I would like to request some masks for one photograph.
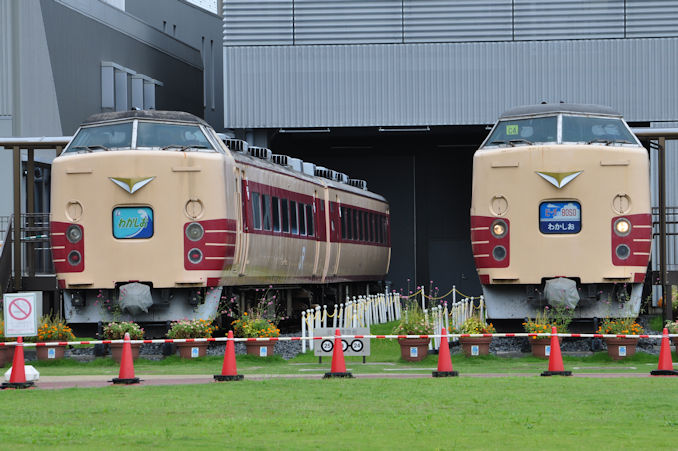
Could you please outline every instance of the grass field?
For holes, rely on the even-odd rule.
[[[202,385],[109,387],[86,389],[4,391],[0,395],[3,417],[0,427],[1,448],[14,450],[41,447],[67,449],[375,449],[674,449],[678,430],[678,412],[675,408],[678,380],[667,378],[543,378],[535,376],[496,378],[304,380],[271,380]]]

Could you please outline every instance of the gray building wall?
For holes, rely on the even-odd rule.
[[[204,112],[201,116],[217,130],[223,129],[223,62],[222,21],[221,16],[208,12],[201,8],[185,1],[176,1],[172,8],[167,8],[167,0],[126,0],[125,9],[128,13],[142,20],[153,27],[199,50],[204,69],[203,74],[203,94],[202,99]]]

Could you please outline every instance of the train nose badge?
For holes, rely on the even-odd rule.
[[[583,172],[584,171],[560,172],[546,172],[536,171],[536,173],[553,185],[559,189],[563,187]]]
[[[153,177],[139,177],[135,178],[113,177],[108,177],[111,181],[123,189],[131,194],[135,193],[137,191],[152,181],[156,177],[152,176]]]

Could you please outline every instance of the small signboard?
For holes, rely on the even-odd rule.
[[[41,314],[42,300],[42,292],[23,292],[19,293],[5,294],[3,298],[5,329],[3,334],[7,337],[19,337],[36,336],[38,327],[38,318]]]
[[[370,340],[366,338],[342,338],[342,348],[345,356],[361,356],[365,357],[370,355]],[[315,341],[314,346],[314,355],[319,357],[332,356],[334,348],[334,338]],[[341,335],[369,335],[369,328],[358,327],[360,328],[339,328]],[[317,328],[313,331],[315,337],[323,337],[334,336],[336,328]]]

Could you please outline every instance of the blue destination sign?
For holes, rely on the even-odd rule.
[[[548,234],[573,234],[581,232],[581,205],[577,202],[569,201],[567,202],[544,202],[540,204],[539,211],[539,225],[541,233]]]
[[[122,239],[142,239],[152,237],[154,232],[153,219],[153,210],[149,207],[118,207],[113,210],[113,234],[115,238]]]

